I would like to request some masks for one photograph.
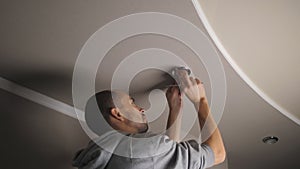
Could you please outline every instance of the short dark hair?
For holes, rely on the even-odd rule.
[[[107,116],[111,109],[116,107],[113,100],[113,96],[115,93],[109,90],[105,90],[100,92],[99,92],[95,94],[96,99],[97,103],[98,106],[100,110],[103,115],[104,116],[106,117]]]
[[[98,92],[89,98],[85,108],[85,119],[88,126],[91,130],[98,134],[100,130],[101,131],[104,125],[100,123],[104,121],[100,120],[102,119],[101,116],[103,116],[103,117],[108,124],[109,122],[108,118],[109,116],[110,110],[115,107],[114,100],[113,102],[113,97],[117,96],[116,92],[115,92],[108,90],[103,90],[105,91]]]

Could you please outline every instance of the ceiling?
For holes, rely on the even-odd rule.
[[[299,25],[296,19],[300,16],[297,10],[298,1],[255,1],[247,2],[235,1],[231,3],[220,1],[211,1],[199,0],[207,21],[212,29],[206,32],[207,25],[202,23],[192,2],[181,0],[120,0],[100,1],[62,0],[58,1],[42,0],[4,0],[1,1],[0,54],[1,58],[0,67],[1,77],[11,82],[11,88],[1,84],[0,97],[2,107],[1,120],[2,145],[6,145],[2,156],[4,161],[8,161],[6,168],[18,168],[26,166],[31,169],[36,168],[71,168],[70,163],[72,156],[77,149],[86,145],[89,139],[82,129],[78,121],[50,105],[41,103],[38,98],[29,100],[28,95],[18,96],[17,85],[31,90],[32,94],[41,94],[50,101],[73,106],[72,93],[72,77],[76,60],[83,46],[93,33],[106,24],[123,16],[140,12],[159,12],[172,14],[190,21],[205,33],[219,54],[225,72],[227,93],[223,115],[219,122],[219,127],[223,135],[227,153],[226,162],[213,168],[232,169],[272,168],[276,169],[293,168],[299,168],[300,164],[296,160],[300,153],[300,129],[296,121],[286,116],[286,111],[298,119],[300,109],[296,101],[299,96],[299,91],[295,85],[299,83],[297,60],[298,29]],[[210,98],[212,91],[208,68],[197,60],[197,55],[179,41],[165,36],[150,34],[145,34],[128,38],[115,45],[106,55],[99,67],[96,78],[96,90],[101,90],[110,87],[113,73],[123,59],[136,51],[148,48],[157,48],[167,50],[181,57],[204,82]],[[150,110],[151,105],[147,98],[151,90],[171,83],[172,79],[163,72],[155,69],[150,69],[138,73],[131,81],[130,93],[136,97],[137,103]],[[165,109],[159,117],[151,122],[152,131],[162,130],[165,126],[166,114]],[[272,145],[262,144],[262,138],[270,135],[279,136],[279,143]],[[186,139],[194,136],[198,129],[195,123]],[[89,71],[83,70],[82,79],[91,75]],[[132,70],[136,65],[129,65],[128,70]],[[16,158],[21,160],[12,167]],[[217,43],[221,43],[226,53]],[[269,25],[277,29],[268,29]],[[275,103],[270,105],[270,99]],[[150,58],[144,61],[151,62]],[[238,67],[233,65],[232,60]],[[279,22],[284,21],[285,25]]]
[[[199,0],[200,7],[202,10],[203,15],[202,19],[206,20],[206,27],[215,41],[227,60],[244,80],[262,97],[269,103],[298,124],[300,124],[300,108],[296,101],[300,99],[300,90],[297,89],[297,86],[300,82],[298,75],[300,73],[299,60],[300,28],[299,15],[300,2],[296,0],[256,1],[239,1],[233,0],[229,1],[209,0]]]

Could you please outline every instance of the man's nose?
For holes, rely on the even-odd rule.
[[[139,107],[138,108],[141,113],[144,113],[145,111],[143,108]]]

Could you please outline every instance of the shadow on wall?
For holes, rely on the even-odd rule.
[[[2,108],[0,117],[1,121],[1,143],[2,147],[1,160],[2,161],[1,168],[13,168],[36,169],[69,169],[73,168],[71,165],[71,161],[75,152],[81,147],[83,147],[87,144],[89,139],[82,130],[78,121],[69,117],[24,99],[1,90],[0,93],[0,97]]]

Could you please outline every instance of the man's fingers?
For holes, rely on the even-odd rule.
[[[172,86],[167,89],[167,93],[180,93],[179,87],[177,86]]]
[[[172,87],[168,87],[167,92],[167,93],[170,92]]]
[[[199,84],[204,84],[197,78],[195,78],[196,83]]]
[[[173,89],[172,88],[174,87],[169,87],[166,92],[166,95],[170,95],[168,94],[173,93]]]
[[[180,91],[179,87],[175,86],[174,87],[174,92],[175,92],[180,95]]]
[[[186,70],[177,70],[176,75],[177,75],[177,79],[178,79],[181,85],[188,86],[191,84],[190,81],[188,73]]]
[[[195,79],[192,77],[190,77],[190,82],[191,80],[192,85],[196,85],[197,84],[196,79]]]

